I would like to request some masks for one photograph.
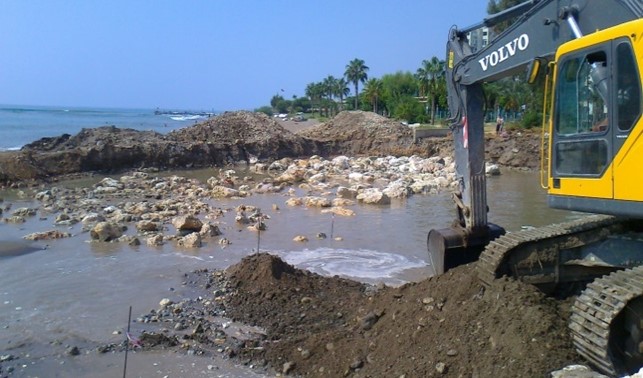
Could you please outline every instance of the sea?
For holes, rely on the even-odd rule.
[[[42,106],[0,105],[0,151],[17,150],[26,144],[30,143],[45,137],[54,137],[66,134],[74,135],[84,128],[93,128],[103,126],[113,126],[138,130],[149,130],[163,133],[189,126],[222,112],[213,111],[146,109],[102,108]]]

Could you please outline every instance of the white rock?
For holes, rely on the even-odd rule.
[[[163,239],[164,239],[162,234],[158,234],[151,237],[146,240],[146,244],[149,246],[161,246],[163,243]]]
[[[496,176],[494,175],[499,175],[501,174],[499,166],[495,164],[488,164],[487,162],[486,166],[485,171],[487,175]]]
[[[369,188],[357,195],[357,200],[363,203],[368,204],[372,204],[383,205],[390,204],[390,198],[380,190],[375,188]]]
[[[202,242],[200,234],[197,232],[193,232],[189,234],[178,240],[178,245],[181,246],[188,248],[199,248],[202,246]]]
[[[350,167],[350,160],[348,157],[344,156],[337,156],[331,160],[331,164],[336,167],[342,169],[349,169]]]

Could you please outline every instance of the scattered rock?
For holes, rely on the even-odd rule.
[[[202,221],[196,217],[192,215],[184,215],[174,218],[172,221],[172,223],[176,229],[180,231],[184,231],[199,232],[203,225]]]
[[[80,355],[80,351],[78,347],[77,346],[73,346],[69,348],[68,348],[66,352],[68,355],[72,356],[76,356]]]
[[[67,232],[63,232],[56,230],[51,230],[49,231],[32,233],[22,237],[27,240],[31,240],[35,241],[42,240],[47,240],[64,238],[71,237],[71,234]]]
[[[90,232],[90,236],[92,240],[96,240],[104,242],[110,241],[118,238],[123,235],[123,226],[114,223],[108,222],[99,222],[92,228]]]
[[[150,237],[146,240],[146,244],[149,246],[159,246],[163,245],[164,241],[164,238],[162,234],[158,234]]]
[[[200,248],[202,245],[201,235],[197,232],[193,232],[189,234],[178,240],[178,245],[181,246],[188,248]]]

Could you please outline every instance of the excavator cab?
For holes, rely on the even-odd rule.
[[[639,42],[643,20],[636,20],[565,43],[558,50],[555,61],[554,81],[549,130],[549,145],[547,183],[549,205],[556,208],[621,216],[643,217],[643,172],[640,168],[640,163],[643,159],[643,148],[638,145],[643,128],[639,121],[641,117],[641,62],[637,62],[636,56],[643,56],[643,45]]]

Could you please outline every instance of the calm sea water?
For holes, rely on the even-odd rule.
[[[18,149],[24,145],[44,137],[55,137],[66,133],[73,135],[77,133],[83,128],[90,128],[109,125],[113,125],[120,128],[130,128],[138,130],[150,130],[164,133],[202,121],[208,117],[206,113],[215,114],[220,112],[184,111],[155,113],[155,109],[119,109],[97,108],[29,106],[0,105],[0,151]]]

